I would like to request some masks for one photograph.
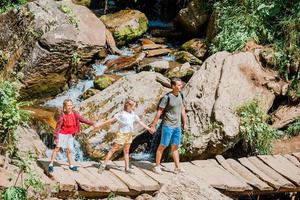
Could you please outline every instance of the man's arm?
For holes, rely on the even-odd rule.
[[[164,108],[159,107],[156,114],[154,119],[150,126],[152,129],[155,129],[156,125],[157,125],[158,121],[160,118],[160,117],[162,114],[164,110]]]
[[[183,106],[182,105],[181,115],[182,125],[184,129],[186,135],[187,133],[188,135],[188,128],[187,124],[186,117],[185,107]]]

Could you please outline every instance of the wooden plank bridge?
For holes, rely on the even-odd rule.
[[[216,156],[215,159],[201,160],[197,160],[189,162],[183,162],[182,166],[185,170],[184,175],[196,177],[200,180],[204,180],[209,184],[223,193],[230,196],[257,195],[272,193],[289,192],[300,192],[300,152],[289,155],[264,155],[240,158],[236,160],[234,159],[225,159],[221,156]],[[58,195],[68,195],[77,194],[88,197],[101,197],[106,196],[111,192],[122,195],[134,196],[143,193],[151,193],[159,190],[162,185],[169,183],[174,175],[173,171],[174,167],[174,163],[162,163],[163,169],[162,176],[151,171],[154,164],[146,161],[132,161],[132,169],[135,174],[128,174],[124,172],[124,161],[114,161],[109,163],[108,170],[103,171],[103,173],[98,173],[98,169],[99,164],[95,162],[84,162],[76,163],[79,167],[79,172],[70,171],[66,163],[58,162],[54,163],[54,173],[48,175],[47,170],[49,160],[45,159],[37,160],[39,166],[43,169],[45,173],[59,184],[59,190]]]

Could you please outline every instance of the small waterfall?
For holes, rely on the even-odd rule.
[[[90,160],[82,154],[84,153],[82,152],[80,143],[75,139],[74,140],[74,147],[72,151],[72,158],[73,160],[78,162]],[[55,159],[67,162],[68,161],[65,150],[61,151],[57,154],[57,158]],[[47,157],[51,157],[51,156],[53,149],[51,149],[47,148],[46,152],[45,152]]]

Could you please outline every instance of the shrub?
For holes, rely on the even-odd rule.
[[[214,3],[213,9],[217,15],[216,26],[216,35],[211,46],[211,51],[214,52],[225,50],[231,52],[241,50],[247,41],[254,41],[259,44],[264,45],[272,45],[276,51],[275,56],[276,61],[275,66],[285,78],[292,79],[294,78],[290,67],[297,64],[300,59],[300,2],[296,0],[287,1],[283,0],[219,0]]]
[[[5,12],[16,7],[24,4],[27,3],[27,0],[0,0],[0,14]]]
[[[17,137],[16,132],[17,127],[25,123],[29,117],[29,113],[19,108],[29,103],[18,102],[19,92],[17,85],[7,81],[3,81],[5,82],[0,82],[0,145],[4,147],[5,152],[10,155],[14,155],[16,150],[16,146],[18,139],[18,135]]]
[[[268,116],[264,113],[263,113],[259,107],[258,100],[252,100],[247,102],[241,106],[237,109],[237,113],[240,117],[240,125],[239,129],[240,133],[243,137],[247,145],[247,147],[252,153],[257,154],[269,154],[272,149],[272,143],[273,139],[277,138],[277,131],[271,127],[266,123]]]
[[[300,119],[299,117],[296,121],[289,125],[286,131],[285,131],[288,135],[295,136],[299,134],[300,132]]]

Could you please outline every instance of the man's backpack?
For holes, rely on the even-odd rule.
[[[165,95],[166,97],[167,95],[167,100],[166,107],[165,107],[166,109],[169,104],[170,98],[170,94],[173,92],[169,92],[165,94],[159,101],[157,105],[157,111],[159,108],[159,106],[161,102]],[[179,94],[180,93],[183,103],[184,101],[184,96],[182,92],[180,90]],[[163,118],[164,114],[163,112],[160,117],[161,118]]]

